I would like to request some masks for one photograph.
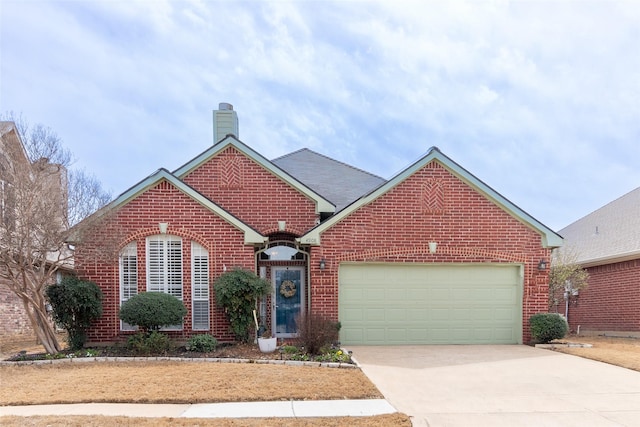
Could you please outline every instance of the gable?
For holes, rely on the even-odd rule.
[[[243,233],[245,244],[263,244],[267,239],[258,232],[219,206],[208,199],[164,169],[161,169],[125,192],[104,208],[97,212],[95,215],[99,215],[122,207],[129,203],[144,193],[164,182],[203,208],[213,213]]]
[[[379,202],[387,204],[386,215],[389,221],[402,218],[409,227],[415,219],[421,220],[424,216],[445,215],[455,213],[449,211],[453,206],[454,201],[448,199],[447,190],[447,183],[428,173],[420,179],[411,179],[418,177],[428,168],[441,167],[466,186],[471,188],[477,197],[478,209],[485,209],[489,206],[496,207],[541,236],[543,247],[550,248],[562,246],[562,238],[552,230],[542,224],[440,152],[436,147],[432,147],[427,155],[378,188],[366,195],[310,231],[300,238],[300,243],[304,244],[317,245],[321,244],[321,234],[364,207],[378,201],[384,196],[387,200]],[[389,197],[395,189],[407,185],[414,186],[411,198]],[[410,216],[403,218],[404,212],[402,203],[412,203],[413,209],[409,209],[412,215],[420,215],[414,219]],[[473,203],[473,200],[456,200],[455,203]]]
[[[226,210],[263,234],[270,234],[279,228],[279,221],[285,221],[286,230],[298,235],[315,226],[318,216],[315,202],[257,164],[251,159],[232,146],[226,147],[183,178],[185,182]]]
[[[230,148],[249,159],[264,170],[298,192],[311,201],[314,205],[316,214],[325,213],[331,213],[335,212],[335,205],[321,195],[317,193],[310,188],[287,173],[255,151],[237,139],[232,135],[228,135],[227,137],[215,144],[210,148],[189,162],[174,171],[174,175],[183,180],[189,181],[188,176],[195,173],[197,169],[205,165],[209,162],[216,156]],[[228,174],[228,176],[220,178],[220,184],[227,185],[230,190],[233,186],[242,185],[242,171],[239,167],[239,159],[237,164],[233,161],[228,161],[219,168],[218,173]],[[197,189],[198,183],[193,182],[193,184]]]

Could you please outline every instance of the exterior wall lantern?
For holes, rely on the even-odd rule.
[[[320,261],[319,266],[320,270],[325,270],[326,266],[326,262],[325,258],[322,258]]]
[[[543,259],[541,259],[538,264],[538,269],[539,271],[543,271],[546,270],[547,266],[547,262]]]

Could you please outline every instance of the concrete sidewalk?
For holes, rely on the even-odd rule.
[[[84,415],[91,416],[96,415],[138,417],[206,418],[251,418],[278,417],[287,418],[320,417],[372,416],[398,412],[384,399],[368,399],[360,400],[289,401],[263,402],[245,402],[198,404],[128,404],[106,403],[71,404],[14,406],[0,406],[0,416],[31,416],[42,415],[55,416]]]

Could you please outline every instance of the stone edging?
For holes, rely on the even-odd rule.
[[[575,348],[592,348],[593,346],[592,344],[584,343],[573,343],[569,342],[567,343],[557,343],[541,344],[537,344],[536,343],[535,348],[549,349],[562,348],[574,347]]]
[[[321,367],[351,369],[360,369],[357,365],[348,363],[330,362],[297,361],[289,360],[265,359],[247,359],[225,358],[188,358],[166,357],[158,356],[160,357],[78,357],[58,359],[38,360],[12,361],[0,361],[0,366],[12,366],[37,365],[79,363],[98,362],[140,362],[163,361],[191,362],[196,363],[236,363],[298,366]]]

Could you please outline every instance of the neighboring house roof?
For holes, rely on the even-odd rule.
[[[515,218],[540,234],[543,246],[549,248],[554,248],[562,246],[563,240],[561,236],[531,216],[445,155],[436,147],[431,147],[426,155],[403,171],[379,187],[354,202],[305,234],[298,240],[303,244],[319,245],[321,241],[320,237],[321,233],[361,207],[372,202],[386,193],[432,161],[436,161],[468,185],[483,195]]]
[[[165,179],[180,191],[188,196],[238,229],[244,232],[244,240],[245,244],[263,244],[268,238],[264,237],[257,231],[216,204],[182,181],[165,169],[161,168],[150,176],[144,179],[120,195],[108,205],[95,214],[99,214],[114,209],[127,203],[131,200]]]
[[[316,208],[316,213],[331,213],[335,212],[336,208],[334,204],[322,195],[275,164],[271,162],[232,135],[227,135],[227,137],[218,142],[208,149],[173,172],[176,176],[181,179],[194,170],[222,151],[231,146],[252,159],[261,166],[315,202]]]
[[[28,165],[30,162],[17,128],[14,122],[10,121],[0,121],[0,140],[2,144],[0,146],[0,152],[5,158],[8,154],[11,158],[5,160],[12,162],[21,162]],[[20,157],[16,159],[16,155]]]
[[[335,204],[337,212],[354,201],[386,182],[383,178],[338,161],[305,148],[272,160],[273,163],[303,183]]]
[[[640,257],[640,187],[639,187],[582,218],[559,231],[564,238],[568,249],[575,253],[578,263],[585,267],[623,261]]]

